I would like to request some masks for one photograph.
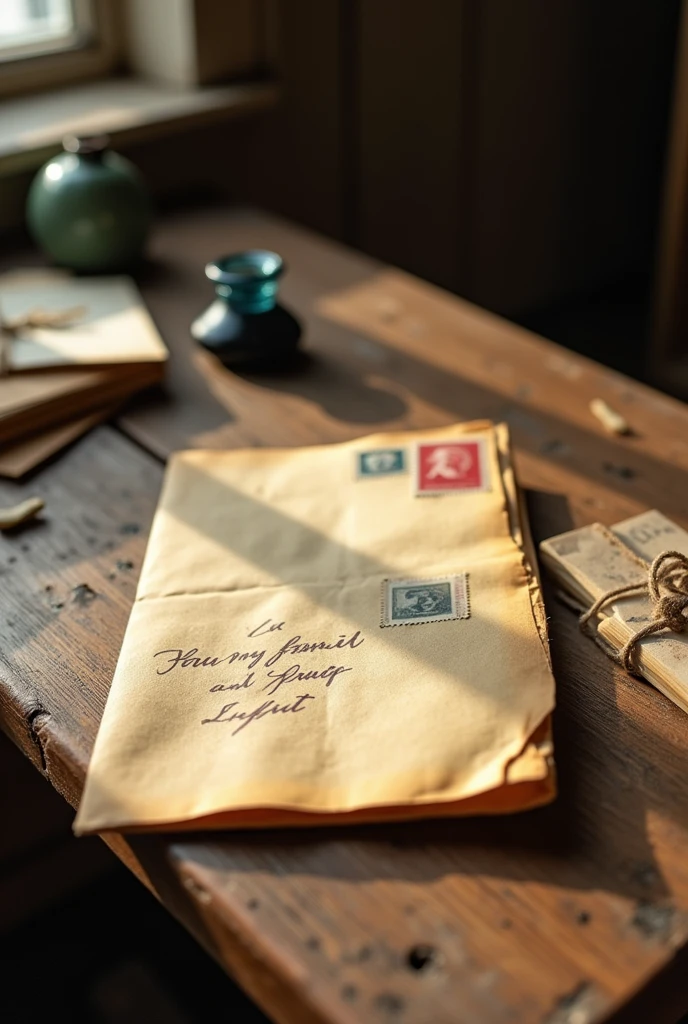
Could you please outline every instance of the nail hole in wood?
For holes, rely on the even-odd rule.
[[[411,948],[407,955],[407,964],[410,969],[418,972],[425,971],[439,963],[440,957],[439,953],[434,947],[424,944],[420,944]]]

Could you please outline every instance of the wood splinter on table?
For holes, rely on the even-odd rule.
[[[36,515],[43,509],[45,504],[43,500],[34,496],[14,506],[4,508],[0,508],[0,530],[8,530],[13,528]]]
[[[621,435],[626,435],[632,432],[628,423],[624,417],[610,406],[603,399],[597,398],[591,401],[589,407],[592,413],[605,428],[610,433]]]

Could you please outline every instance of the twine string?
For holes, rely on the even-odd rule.
[[[652,602],[652,621],[634,633],[618,654],[614,651],[615,660],[630,672],[637,673],[635,658],[638,643],[646,637],[666,629],[682,634],[688,627],[688,618],[685,613],[688,608],[688,557],[680,552],[667,550],[660,553],[651,563],[646,580],[612,589],[601,596],[579,619],[580,628],[585,630],[590,620],[614,599],[646,593]],[[599,640],[596,630],[594,636]]]

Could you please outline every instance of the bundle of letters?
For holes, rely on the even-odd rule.
[[[125,277],[79,278],[54,270],[12,271],[0,277],[0,476],[20,477],[112,413],[129,395],[160,380],[168,352],[132,280]]]

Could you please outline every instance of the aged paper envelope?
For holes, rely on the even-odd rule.
[[[41,269],[8,272],[0,277],[0,310],[4,319],[11,323],[37,310],[53,313],[82,310],[73,323],[60,327],[22,327],[8,344],[8,366],[11,373],[49,369],[130,364],[163,364],[167,358],[167,350],[132,280],[126,276],[106,277],[74,277],[63,271]]]
[[[555,698],[542,607],[528,532],[520,514],[505,428],[482,421],[431,431],[374,435],[344,444],[303,449],[176,453],[170,462],[126,636],[88,774],[75,831],[296,825],[514,811],[550,801],[555,791],[549,720]]]

